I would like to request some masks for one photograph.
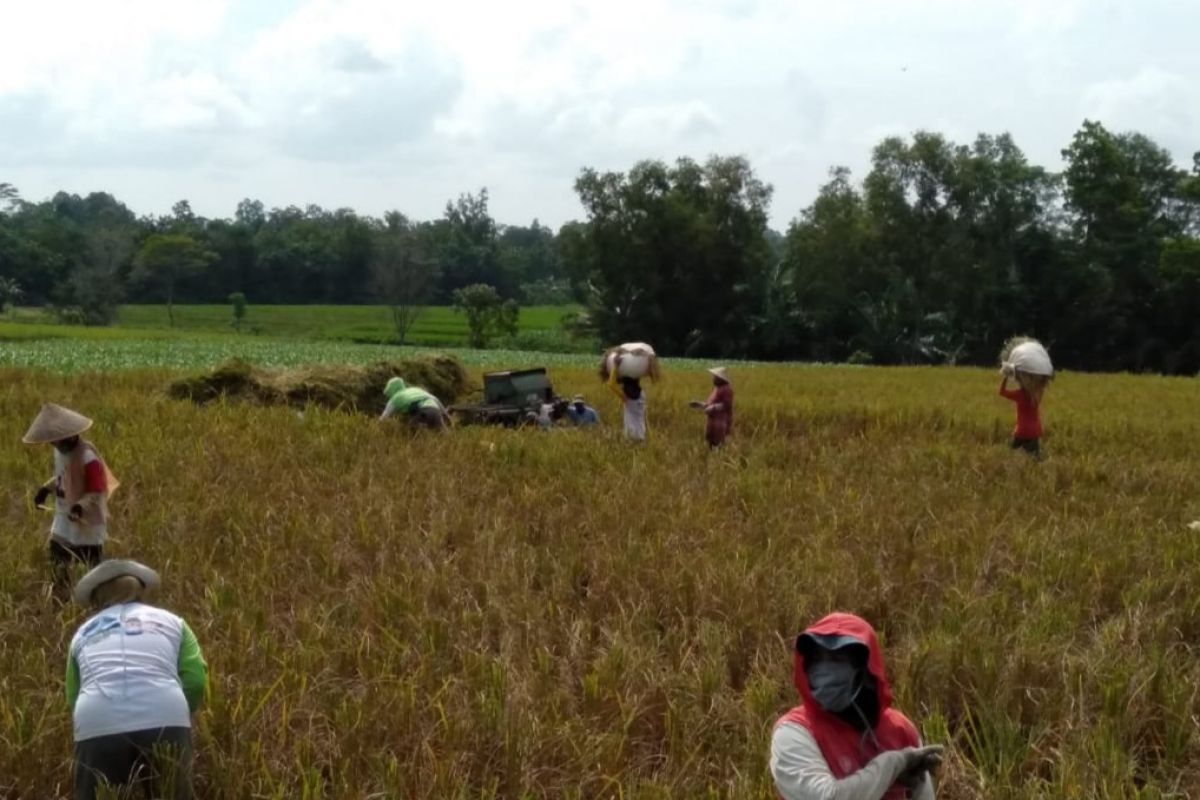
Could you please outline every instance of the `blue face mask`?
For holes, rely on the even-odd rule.
[[[848,709],[860,693],[863,683],[859,675],[859,671],[852,663],[829,661],[823,661],[814,664],[806,669],[812,696],[822,708],[832,713],[839,713]]]

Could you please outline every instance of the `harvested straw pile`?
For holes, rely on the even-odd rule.
[[[168,396],[201,404],[224,398],[266,405],[285,405],[299,407],[314,405],[374,415],[381,413],[386,401],[382,391],[389,378],[400,376],[409,384],[424,387],[445,403],[452,402],[467,390],[467,375],[462,363],[453,357],[440,356],[428,359],[379,362],[369,365],[318,365],[288,369],[261,368],[240,359],[233,359],[203,375],[177,380],[168,387]]]

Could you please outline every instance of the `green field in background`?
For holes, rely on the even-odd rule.
[[[389,307],[383,306],[306,305],[251,305],[242,324],[241,334],[346,341],[394,342],[396,336]],[[405,343],[425,345],[456,345],[466,343],[466,317],[445,306],[426,307],[409,333]],[[175,305],[175,332],[234,333],[232,309],[227,305]],[[109,330],[134,329],[145,331],[171,332],[166,305],[126,305],[121,307],[117,322]],[[531,306],[520,309],[520,334],[540,333],[549,336],[559,333],[562,316],[576,310],[574,306]],[[51,328],[36,335],[27,329],[23,338],[38,338],[42,335],[55,335],[56,320],[49,311],[41,309],[16,309],[0,318],[0,327],[5,321]],[[5,325],[0,331],[0,339],[17,337]],[[108,338],[108,334],[96,334],[96,338]]]

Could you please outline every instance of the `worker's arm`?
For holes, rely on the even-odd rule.
[[[392,399],[389,399],[379,419],[386,419],[390,417],[395,413],[396,409]]]
[[[73,711],[78,698],[80,687],[80,674],[77,660],[73,650],[68,657],[65,678],[65,690],[67,703],[70,710]]]
[[[1014,390],[1008,389],[1009,376],[1006,374],[1002,376],[1002,380],[999,389],[999,395],[1008,399],[1015,400],[1020,394],[1020,389]]]
[[[201,651],[198,640],[185,620],[182,627],[182,636],[177,667],[181,684],[191,712],[196,712],[204,701],[208,685],[208,668]]]
[[[103,462],[99,456],[94,456],[84,464],[84,492],[76,503],[83,510],[93,509],[99,506],[101,500],[109,496],[108,488],[107,471]]]
[[[879,755],[858,771],[844,778],[837,778],[833,775],[812,734],[801,726],[785,723],[778,726],[773,734],[770,768],[777,789],[783,800],[882,800],[908,766],[909,759],[905,750],[888,751]],[[923,800],[928,795],[917,794]]]
[[[617,369],[621,360],[617,358],[610,372],[608,380],[606,384],[609,389],[624,403],[627,399],[617,380]]]

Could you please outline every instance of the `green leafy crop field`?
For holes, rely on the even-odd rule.
[[[396,335],[389,308],[385,306],[311,305],[249,305],[242,326],[244,334],[296,338],[380,342],[395,341]],[[116,327],[182,333],[232,333],[233,310],[227,305],[178,305],[174,307],[175,327],[171,329],[166,305],[124,305],[120,309]],[[443,345],[466,344],[465,318],[449,307],[432,306],[424,309],[406,338],[409,343]],[[531,306],[520,309],[520,334],[540,333],[555,334],[559,332],[562,317],[575,309],[570,306]],[[54,321],[49,313],[40,309],[18,309],[5,316],[11,322],[48,324]]]

